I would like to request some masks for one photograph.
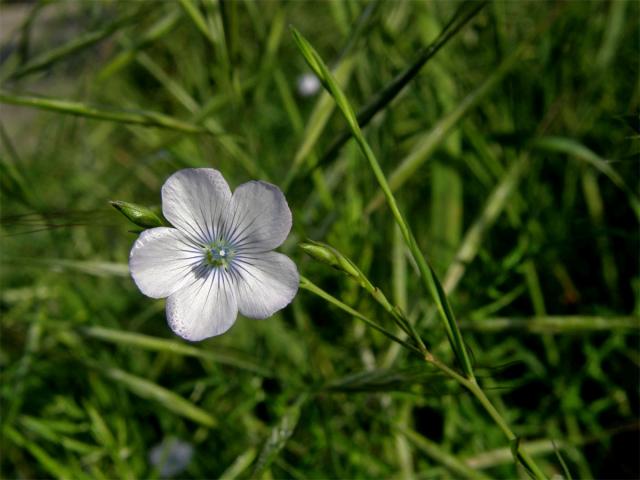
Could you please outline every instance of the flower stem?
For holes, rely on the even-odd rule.
[[[520,462],[535,479],[545,479],[547,478],[534,461],[530,455],[519,446],[517,437],[510,428],[508,424],[489,399],[478,383],[475,378],[469,379],[460,374],[442,362],[430,353],[427,353],[424,358],[426,362],[432,365],[456,381],[467,389],[482,405],[486,411],[502,431],[509,441],[512,448],[512,453],[516,462]]]
[[[323,290],[314,284],[310,280],[303,276],[300,276],[300,287],[316,295],[334,305],[358,319],[362,321],[379,332],[408,349],[420,355],[424,355],[420,348],[406,342],[387,330],[377,324],[376,323]]]
[[[521,464],[537,479],[546,479],[546,477],[527,452],[520,448],[518,441],[518,437],[514,434],[505,420],[488,398],[474,377],[470,379],[443,363],[422,345],[420,348],[403,341],[381,327],[360,313],[318,287],[302,275],[300,287],[320,297],[384,334],[389,338],[415,353],[421,354],[426,362],[439,370],[449,377],[456,381],[470,392],[482,405],[492,419],[502,431],[510,443],[512,453],[516,462]]]
[[[445,293],[431,265],[424,256],[419,247],[410,227],[401,213],[388,182],[375,155],[364,137],[354,111],[341,88],[336,83],[335,79],[322,59],[309,43],[297,30],[292,29],[293,36],[302,54],[309,65],[332,96],[348,124],[352,134],[368,163],[383,193],[392,214],[406,244],[419,269],[421,280],[425,289],[431,296],[437,308],[456,358],[466,377],[470,379],[474,378],[473,368],[460,331]]]

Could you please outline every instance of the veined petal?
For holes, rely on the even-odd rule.
[[[202,276],[191,284],[173,294],[167,299],[166,308],[167,319],[170,327],[176,334],[189,341],[197,341],[224,333],[232,326],[237,317],[238,309],[235,289],[224,271],[216,269],[206,269],[202,271]]]
[[[203,261],[203,251],[180,231],[173,228],[159,227],[143,231],[135,242],[131,250],[129,260],[129,268],[134,281],[142,293],[153,298],[163,298],[167,297],[192,281],[196,278],[195,268]]]
[[[252,255],[242,255],[237,257],[233,272],[235,284],[237,289],[238,303],[239,310],[244,316],[261,319],[267,318],[290,303],[296,295],[299,285],[299,275],[295,264],[285,255],[275,252],[268,252]]]
[[[292,223],[292,217],[291,212],[284,196],[280,189],[274,185],[261,181],[250,181],[239,186],[234,192],[232,198],[228,216],[227,239],[240,250],[265,252],[274,249],[283,243],[290,231]]]
[[[193,238],[202,243],[208,243],[215,239],[217,234],[221,216],[228,208],[231,197],[231,192],[227,183],[221,174],[217,170],[205,168],[179,170],[166,180],[162,188],[162,204],[163,214],[171,224]]]

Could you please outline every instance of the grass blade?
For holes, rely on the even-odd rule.
[[[3,429],[3,435],[5,436],[17,445],[23,448],[36,459],[39,465],[53,476],[57,478],[77,478],[78,472],[71,472],[64,466],[51,456],[43,449],[38,445],[30,441],[13,428],[7,425],[5,425]]]
[[[463,99],[454,110],[441,118],[431,130],[420,138],[409,153],[392,172],[389,178],[389,185],[392,191],[396,190],[409,180],[423,163],[427,161],[432,152],[444,141],[447,136],[463,117],[484,98],[487,94],[493,90],[504,77],[518,62],[528,49],[528,41],[521,45],[497,67],[493,73],[475,90]],[[380,193],[372,199],[364,211],[369,214],[381,206],[384,202],[384,196]]]
[[[387,203],[401,231],[406,244],[418,266],[425,289],[430,293],[441,315],[446,332],[455,355],[465,375],[469,378],[473,378],[473,371],[470,359],[448,301],[431,265],[427,262],[419,248],[412,232],[400,212],[388,182],[373,152],[365,139],[359,126],[354,112],[346,97],[320,57],[310,44],[294,29],[293,33],[295,41],[308,64],[314,71],[327,90],[331,93],[349,125],[353,135],[369,164],[380,186]]]
[[[459,460],[453,455],[450,454],[437,444],[429,439],[408,428],[404,428],[394,425],[394,427],[421,451],[437,462],[443,465],[459,478],[478,479],[486,480],[490,478],[481,472],[473,469]]]
[[[205,133],[209,131],[203,127],[179,120],[155,111],[135,110],[122,110],[103,107],[99,107],[76,101],[57,99],[43,96],[27,95],[11,92],[0,88],[0,103],[17,105],[84,117],[127,124],[133,124],[167,129],[185,133]]]
[[[286,191],[296,176],[302,164],[312,152],[330,117],[334,110],[335,104],[332,100],[330,94],[323,92],[316,104],[307,122],[303,137],[304,140],[296,152],[288,174],[283,184],[283,189]],[[336,69],[335,74],[337,82],[341,85],[345,85],[349,80],[356,60],[352,57],[344,59]]]
[[[357,114],[358,123],[363,128],[371,121],[374,116],[385,108],[417,75],[428,61],[435,56],[438,51],[473,18],[483,9],[487,2],[483,1],[478,2],[466,1],[460,7],[453,17],[432,43],[420,51],[415,62],[397,75],[366,105]],[[330,145],[317,164],[311,167],[315,168],[326,163],[334,157],[351,136],[350,131],[345,131]]]
[[[208,413],[180,396],[154,383],[147,380],[115,368],[105,368],[99,365],[94,365],[102,374],[114,381],[121,384],[135,394],[142,398],[155,401],[174,413],[194,421],[206,427],[213,428],[218,424],[217,420]]]
[[[238,478],[240,474],[246,470],[251,464],[254,460],[257,453],[255,448],[250,448],[245,452],[238,456],[234,462],[220,475],[219,480],[234,480]]]
[[[16,264],[32,266],[47,266],[56,269],[60,269],[74,271],[96,276],[105,277],[111,276],[122,277],[129,277],[129,269],[127,264],[122,263],[95,261],[89,261],[58,259],[36,258],[3,258],[2,262],[8,264]]]
[[[143,48],[161,38],[170,32],[178,23],[183,12],[177,8],[175,8],[161,15],[160,19],[152,25],[149,29],[142,33],[138,33],[133,44],[117,55],[114,59],[101,69],[97,76],[97,80],[103,80],[113,75],[132,62],[135,58],[137,52]],[[167,5],[172,5],[168,2]]]
[[[407,391],[413,386],[417,384],[422,384],[428,388],[435,388],[434,383],[438,380],[444,380],[445,376],[426,371],[421,364],[420,366],[397,369],[378,369],[361,371],[330,381],[321,389],[336,392],[346,392],[350,393],[363,392],[384,392]],[[439,392],[442,386],[441,382],[437,382]]]
[[[468,266],[476,256],[480,248],[482,240],[505,207],[508,201],[530,164],[528,155],[524,154],[515,161],[489,196],[480,215],[466,233],[452,263],[447,270],[443,282],[445,293],[450,294],[455,290]]]
[[[226,352],[219,349],[209,351],[178,341],[153,337],[137,333],[127,332],[99,327],[88,327],[81,330],[84,335],[90,337],[120,345],[127,345],[147,350],[194,357],[227,365],[249,371],[265,377],[272,377],[273,373],[267,368],[255,361],[233,352]]]
[[[606,176],[609,180],[626,194],[629,202],[636,216],[640,221],[640,200],[637,194],[626,183],[616,170],[611,167],[608,161],[604,159],[582,144],[575,140],[563,137],[553,137],[550,136],[537,139],[532,143],[532,147],[554,152],[567,154],[587,163]]]
[[[103,28],[98,30],[86,33],[72,40],[65,44],[45,52],[37,56],[27,63],[8,75],[8,80],[18,79],[30,74],[40,71],[65,58],[86,49],[107,38],[122,27],[136,19],[140,14],[137,12],[131,15],[128,15],[115,21]]]
[[[275,459],[278,454],[284,447],[286,443],[293,434],[297,425],[302,407],[308,398],[308,394],[301,394],[294,403],[294,404],[287,408],[285,413],[277,424],[272,430],[270,435],[260,453],[252,474],[252,478],[259,478],[265,470]]]
[[[193,0],[178,0],[181,6],[192,21],[196,27],[213,47],[217,47],[217,43],[215,37],[210,30],[206,20],[196,4],[195,4]]]
[[[373,298],[378,303],[392,316],[398,327],[402,329],[406,334],[410,336],[423,353],[426,353],[426,348],[420,336],[402,310],[397,306],[391,304],[381,290],[373,285],[363,272],[349,259],[336,249],[327,244],[311,241],[299,245],[303,250],[317,260],[330,265],[348,275],[370,294]]]
[[[483,332],[498,332],[522,330],[532,333],[577,333],[597,331],[607,331],[626,332],[633,334],[640,332],[640,317],[634,316],[548,316],[544,317],[501,317],[487,318],[482,320],[461,322],[461,328]]]

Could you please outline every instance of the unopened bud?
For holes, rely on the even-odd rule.
[[[147,228],[151,228],[163,226],[167,226],[160,216],[147,207],[141,206],[139,205],[121,201],[110,201],[111,205],[125,216],[131,222],[140,227]]]
[[[332,247],[322,243],[309,240],[309,242],[300,244],[300,247],[309,255],[320,262],[328,264],[334,268],[342,271],[355,279],[360,281],[362,276],[361,272],[345,257],[338,251]]]

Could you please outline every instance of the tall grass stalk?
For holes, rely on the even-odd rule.
[[[459,383],[472,393],[499,427],[510,442],[515,460],[519,462],[532,474],[537,478],[547,478],[528,453],[520,448],[518,438],[512,431],[505,420],[493,405],[476,380],[463,339],[445,293],[433,269],[427,262],[419,248],[413,234],[400,212],[390,187],[374,154],[363,135],[354,113],[347,99],[321,58],[309,43],[293,28],[293,35],[303,56],[325,87],[332,95],[347,121],[354,137],[361,149],[382,189],[386,200],[407,245],[418,266],[424,286],[431,295],[438,308],[452,347],[465,375],[460,375],[454,370],[448,367],[429,352],[424,353],[425,360]]]

